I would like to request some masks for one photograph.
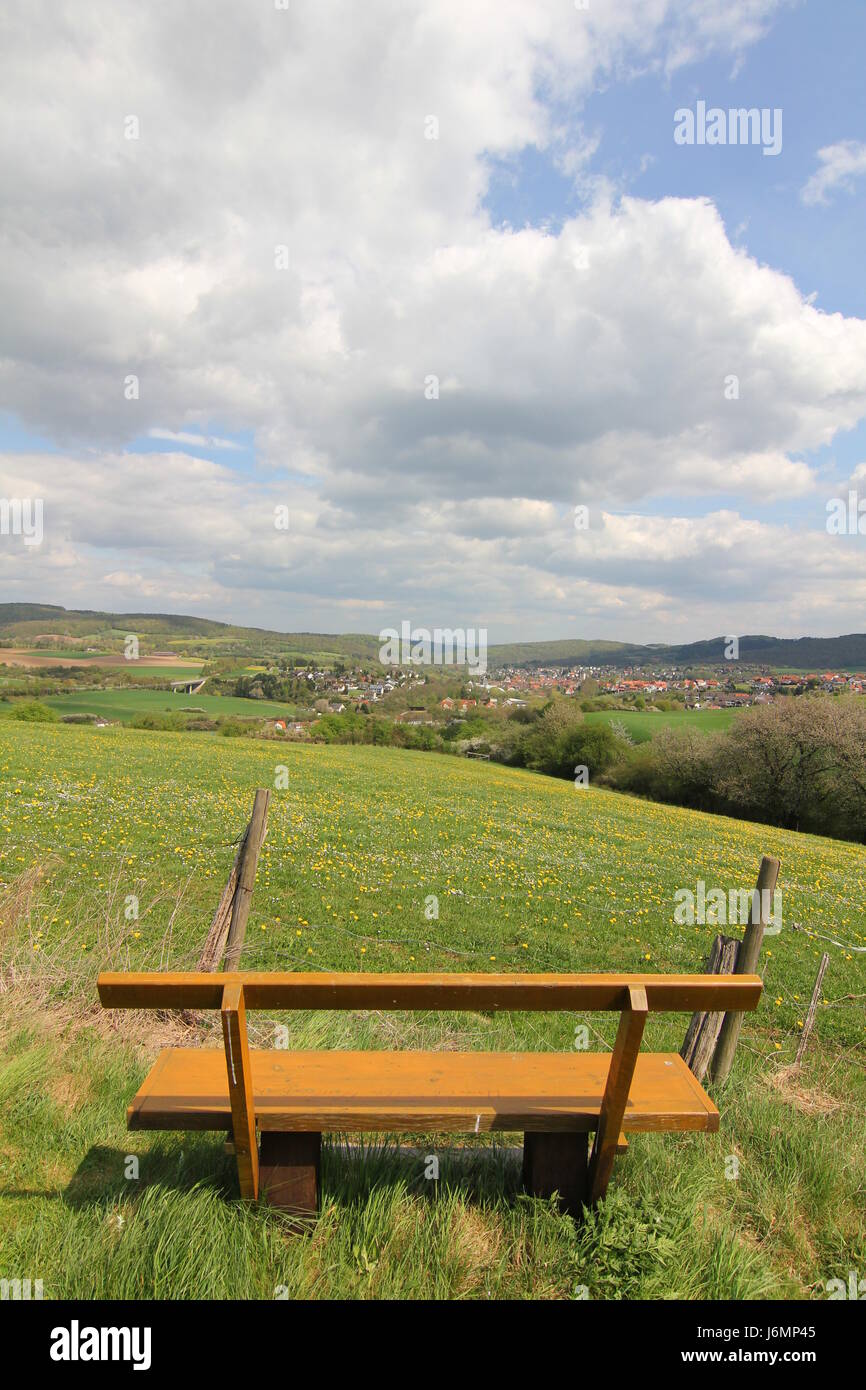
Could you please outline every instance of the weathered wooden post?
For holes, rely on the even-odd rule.
[[[225,969],[230,972],[236,969],[243,944],[251,903],[259,852],[266,833],[270,790],[260,789],[256,791],[252,816],[240,859],[237,882],[226,946]]]
[[[794,1065],[798,1068],[801,1063],[814,1023],[821,992],[824,977],[830,958],[828,953],[824,952],[821,960],[804,1026],[801,1035]]]
[[[692,1015],[680,1054],[698,1081],[703,1081],[714,1051],[724,1017],[724,1012],[698,1011]],[[719,934],[715,938],[709,956],[704,965],[703,974],[734,974],[740,946],[738,939]]]
[[[733,973],[756,974],[767,919],[780,868],[779,858],[764,855],[762,859],[756,889],[753,895],[750,920],[745,930]],[[730,1072],[738,1041],[743,1017],[742,1012],[728,1012],[723,1020],[710,1069],[710,1076],[714,1083],[723,1084]]]
[[[198,964],[199,971],[216,971],[225,950],[233,949],[233,959],[236,963],[243,943],[259,852],[266,834],[269,791],[260,789],[256,793],[252,816],[239,845],[231,871],[212,921]],[[243,877],[245,888],[242,905],[238,903],[240,885]]]

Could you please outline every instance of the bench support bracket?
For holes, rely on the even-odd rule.
[[[312,1132],[262,1131],[260,1162],[260,1186],[262,1198],[270,1205],[304,1220],[317,1217],[321,1154],[321,1134]]]
[[[242,983],[234,982],[224,986],[221,1009],[221,1016],[225,1048],[234,1146],[237,1162],[241,1198],[253,1200],[258,1196],[259,1182],[259,1168],[252,1077]]]
[[[605,1088],[598,1125],[589,1165],[589,1201],[595,1204],[605,1196],[612,1170],[648,1011],[646,992],[642,986],[629,986],[626,1007],[622,1012]]]
[[[585,1132],[564,1131],[558,1132],[528,1132],[524,1133],[523,1166],[523,1187],[530,1195],[548,1199],[558,1192],[560,1209],[575,1219],[580,1218],[583,1205],[587,1202],[587,1175],[588,1137]]]

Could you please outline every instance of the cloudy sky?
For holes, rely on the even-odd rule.
[[[401,623],[488,628],[489,641],[576,636],[664,641],[753,632],[826,635],[866,629],[866,536],[828,534],[827,502],[858,489],[866,511],[866,108],[862,80],[866,7],[858,0],[401,0],[4,0],[0,31],[0,499],[43,499],[45,537],[39,546],[0,533],[0,598],[122,610],[186,612],[286,630],[369,631]],[[753,143],[700,143],[701,105],[766,111],[766,136]],[[674,139],[685,109],[694,113],[695,144]]]

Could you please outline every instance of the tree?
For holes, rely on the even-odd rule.
[[[590,778],[594,778],[612,765],[619,753],[618,740],[607,723],[585,724],[575,728],[564,736],[558,750],[558,775],[570,778],[574,777],[576,768],[580,766],[586,766]]]
[[[26,701],[15,705],[8,718],[23,722],[57,722],[59,718],[57,711],[36,701]]]
[[[603,771],[612,764],[619,752],[616,737],[606,723],[585,724],[581,710],[570,700],[559,700],[548,705],[538,723],[523,736],[521,750],[526,766],[561,777],[574,778],[576,766],[585,766],[592,777]]]
[[[744,712],[731,728],[726,739],[726,757],[718,773],[718,789],[727,801],[753,815],[796,830],[807,825],[825,827],[840,812],[831,803],[857,798],[859,743],[866,731],[861,711],[849,702],[823,698],[802,697],[796,700],[755,707]]]
[[[837,793],[840,805],[844,810],[849,823],[849,830],[860,840],[866,840],[866,700],[842,697],[837,703],[837,717],[839,733],[835,749],[838,772]]]
[[[550,702],[545,708],[540,718],[523,737],[521,749],[525,766],[542,771],[553,771],[562,761],[560,746],[567,735],[580,726],[583,721],[583,713],[573,701],[559,700]]]
[[[724,761],[724,736],[704,734],[695,729],[676,730],[662,727],[654,736],[649,750],[650,794],[669,800],[700,808],[715,808],[718,798],[718,769]]]

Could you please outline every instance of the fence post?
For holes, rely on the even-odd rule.
[[[256,791],[252,816],[241,853],[231,918],[226,945],[225,971],[235,970],[242,949],[251,903],[259,852],[266,834],[268,806],[270,794],[269,790],[261,789]]]
[[[825,972],[829,963],[829,953],[824,952],[820,964],[813,991],[809,1008],[799,1043],[794,1066],[800,1066],[814,1024]]]
[[[698,1081],[702,1081],[710,1063],[724,1018],[724,1013],[717,1011],[698,1011],[693,1014],[688,1027],[680,1054]],[[741,944],[739,940],[720,934],[715,937],[710,954],[704,965],[704,974],[731,974],[735,972],[737,958]]]
[[[220,899],[197,966],[200,971],[212,972],[217,969],[225,949],[231,926],[234,921],[236,899],[242,864],[248,863],[247,875],[250,892],[255,875],[258,854],[266,832],[269,792],[258,789],[251,819],[240,840],[232,868]],[[247,895],[246,912],[239,930],[241,943],[243,939],[249,908],[249,895]],[[235,930],[235,942],[238,938],[238,929]],[[258,817],[256,813],[257,806],[261,812]],[[265,807],[262,815],[261,810],[262,802]],[[250,861],[252,869],[251,876],[249,872]]]
[[[756,974],[766,922],[766,906],[771,901],[776,885],[780,868],[779,858],[764,855],[762,859],[756,889],[753,897],[749,923],[746,927],[734,970],[735,974]],[[730,1072],[737,1046],[743,1015],[740,1010],[726,1013],[723,1021],[710,1070],[710,1074],[714,1083],[723,1084]]]

